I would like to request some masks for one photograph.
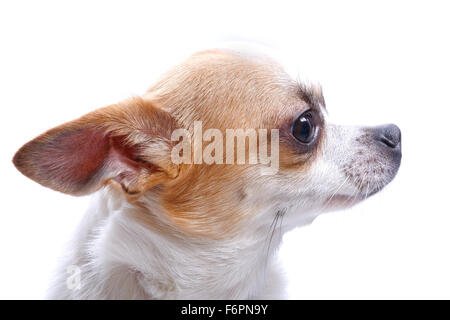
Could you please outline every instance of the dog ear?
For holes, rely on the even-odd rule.
[[[44,186],[65,193],[75,195],[83,195],[91,193],[110,183],[120,186],[125,194],[138,196],[158,184],[163,183],[178,175],[178,167],[170,161],[170,154],[172,146],[171,139],[171,134],[176,127],[174,119],[166,112],[155,107],[152,103],[141,98],[133,98],[124,102],[96,110],[76,120],[69,122],[50,130],[24,145],[15,155],[13,161],[18,170],[28,177]]]

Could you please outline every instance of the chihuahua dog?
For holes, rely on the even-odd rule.
[[[80,118],[51,129],[23,146],[12,159],[15,165],[24,175],[46,187],[71,195],[80,196],[94,193],[92,202],[65,254],[48,294],[50,299],[251,299],[284,298],[283,281],[274,256],[283,232],[310,223],[322,212],[350,207],[379,191],[395,177],[401,162],[401,136],[399,128],[392,124],[373,127],[352,127],[327,123],[325,103],[320,86],[302,84],[291,79],[281,66],[269,57],[225,49],[197,52],[161,77],[144,95],[96,110]],[[251,150],[251,141],[256,141],[256,148],[270,153],[269,161],[245,161],[250,158],[258,160],[262,154]],[[231,129],[246,133],[243,139],[236,135],[228,138]],[[244,162],[230,162],[244,150]]]

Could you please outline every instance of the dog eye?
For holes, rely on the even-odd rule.
[[[297,118],[293,124],[291,130],[292,135],[299,141],[306,144],[311,142],[315,137],[316,127],[313,120],[313,116],[311,111],[306,111]]]

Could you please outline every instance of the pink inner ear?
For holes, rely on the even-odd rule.
[[[80,188],[90,182],[91,179],[102,166],[108,155],[110,147],[109,138],[103,131],[93,128],[88,128],[84,129],[63,131],[49,141],[42,143],[38,151],[40,155],[36,159],[41,162],[36,164],[40,177],[51,177],[57,184],[65,186],[78,186]]]
[[[19,150],[14,159],[15,166],[27,176],[43,185],[66,193],[78,195],[86,194],[97,190],[107,181],[111,179],[121,184],[126,191],[133,185],[139,182],[139,176],[143,173],[148,174],[157,169],[150,162],[142,161],[138,158],[139,151],[136,146],[129,146],[124,136],[114,136],[105,132],[102,128],[97,127],[57,128],[28,143]]]
[[[151,164],[136,159],[137,151],[135,147],[128,146],[124,137],[117,136],[111,137],[99,129],[91,128],[74,131],[67,131],[62,133],[43,146],[41,151],[47,155],[42,162],[39,168],[40,173],[51,177],[54,181],[79,191],[90,184],[101,185],[104,179],[113,178],[123,186],[137,178],[142,168],[152,169]]]
[[[141,160],[137,157],[138,153],[137,147],[128,145],[124,136],[118,136],[110,138],[110,148],[108,156],[108,163],[106,167],[106,171],[115,173],[113,180],[119,183],[126,192],[133,193],[129,188],[131,184],[137,183],[138,178],[144,168],[149,173],[155,171],[156,167],[151,163]]]

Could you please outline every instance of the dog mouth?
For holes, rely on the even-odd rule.
[[[365,167],[364,166],[358,167],[358,161],[354,161],[353,170],[351,171],[346,168],[344,168],[345,179],[341,186],[330,196],[324,201],[324,207],[327,209],[331,209],[336,210],[349,208],[363,201],[379,192],[394,179],[399,169],[400,161],[396,163],[380,163],[378,160],[375,166]],[[347,188],[343,188],[346,184]],[[348,189],[345,191],[341,189]]]
[[[356,193],[358,194],[352,195],[336,194],[328,198],[324,203],[324,207],[327,209],[334,209],[332,210],[344,209],[349,208],[357,204],[365,199],[371,195],[366,196],[360,193]]]
[[[357,204],[361,202],[374,195],[383,189],[384,186],[379,185],[370,189],[366,189],[358,188],[358,191],[351,195],[338,193],[331,196],[327,199],[324,203],[325,208],[330,209],[346,209],[352,207]]]
[[[332,209],[344,209],[349,208],[363,201],[379,192],[394,178],[395,174],[390,177],[385,179],[381,182],[376,183],[372,183],[372,187],[369,187],[369,184],[353,183],[356,188],[355,193],[351,194],[336,193],[329,197],[324,203],[325,208]]]

